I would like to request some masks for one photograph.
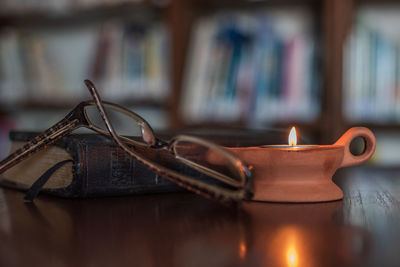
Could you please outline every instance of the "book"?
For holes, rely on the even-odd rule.
[[[0,32],[0,102],[11,110],[16,104],[37,103],[45,105],[49,102],[61,106],[65,106],[70,103],[74,103],[85,95],[82,81],[90,76],[97,80],[103,90],[102,95],[112,101],[123,101],[128,102],[146,100],[161,103],[168,98],[170,93],[169,78],[169,34],[167,26],[161,21],[150,21],[146,18],[134,21],[109,18],[97,24],[86,23],[76,28],[71,26],[52,29],[36,27],[22,30],[17,27],[11,27]]]
[[[399,102],[400,64],[400,44],[398,30],[392,25],[396,25],[400,22],[399,15],[399,8],[384,5],[379,8],[374,5],[364,5],[357,10],[356,19],[351,32],[345,45],[343,65],[344,73],[343,94],[344,92],[343,105],[343,111],[346,118],[353,123],[360,122],[370,122],[379,124],[391,122],[398,122],[400,118]]]
[[[8,154],[10,150],[10,144],[8,136],[10,131],[14,128],[14,126],[13,121],[8,119],[2,118],[0,116],[0,158],[5,158]]]
[[[320,114],[320,92],[318,78],[319,74],[318,65],[318,44],[314,30],[312,16],[307,8],[277,8],[268,10],[246,11],[221,11],[201,18],[195,25],[191,42],[183,88],[183,100],[180,108],[184,120],[189,123],[220,122],[226,123],[244,121],[250,126],[270,123],[284,120],[310,122],[315,120]]]
[[[62,197],[79,198],[138,194],[183,191],[183,189],[156,174],[124,152],[110,139],[104,136],[95,134],[72,134],[63,138],[54,145],[36,153],[27,159],[3,173],[0,181],[1,185],[26,191],[43,173],[56,164],[65,160],[72,160],[74,163],[67,163],[55,172],[43,187],[43,192]],[[30,132],[10,132],[10,138],[12,142],[12,152],[38,134]],[[183,165],[177,168],[184,168]]]
[[[18,41],[19,37],[15,31],[9,30],[3,30],[0,34],[0,97],[0,101],[3,106],[8,104],[10,102],[14,103],[18,103],[20,97],[24,97],[24,90],[19,90],[23,85],[21,78],[24,74],[23,65],[21,59],[20,49],[21,49],[20,45]]]

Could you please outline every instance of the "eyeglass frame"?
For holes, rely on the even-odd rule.
[[[85,83],[94,100],[84,101],[80,103],[60,121],[39,135],[35,137],[19,149],[18,149],[0,162],[0,174],[6,171],[35,153],[53,144],[58,140],[80,127],[84,127],[103,135],[113,139],[120,148],[159,175],[191,191],[209,198],[224,202],[231,201],[238,201],[251,198],[251,180],[252,174],[250,168],[232,153],[224,148],[211,142],[198,137],[186,135],[177,135],[168,141],[164,141],[156,137],[153,130],[147,121],[139,115],[128,109],[116,104],[106,101],[102,101],[93,83],[85,79]],[[186,159],[177,157],[175,144],[180,141],[186,141],[196,143],[216,150],[224,155],[237,169],[240,173],[241,181],[235,184],[221,176],[218,172],[190,161]],[[136,146],[146,147],[150,149],[156,149],[167,150],[174,155],[176,159],[193,168],[211,177],[238,189],[240,191],[234,191],[212,185],[189,176],[167,168],[148,159],[131,150]],[[117,135],[103,106],[116,110],[132,117],[139,125],[142,131],[142,138],[146,143],[139,142],[127,137]],[[106,126],[107,132],[93,124],[88,117],[84,109],[89,106],[96,106]]]
[[[189,190],[218,200],[222,197],[229,196],[234,200],[251,198],[251,170],[235,155],[226,149],[209,141],[197,137],[185,135],[178,135],[167,141],[163,141],[157,138],[149,124],[140,116],[132,111],[128,111],[141,127],[143,139],[149,148],[163,149],[167,150],[175,156],[180,161],[195,169],[224,183],[244,189],[241,193],[237,194],[227,191],[219,187],[220,192],[214,190],[210,190],[210,185],[198,180],[192,180],[193,184],[184,186]],[[240,172],[241,180],[240,184],[234,184],[230,181],[226,179],[218,173],[206,167],[199,165],[192,161],[177,157],[176,145],[180,141],[187,141],[205,146],[216,150],[224,155]],[[117,134],[112,125],[105,109],[102,103],[105,103],[101,99],[94,84],[89,80],[85,80],[86,85],[93,97],[100,114],[110,135],[113,139],[124,151],[149,168],[170,180],[176,183],[176,178],[186,176],[169,169],[167,172],[165,167],[153,162],[151,163],[146,159],[134,152],[135,151],[124,143],[129,143],[143,146],[143,143],[135,141],[131,139]],[[196,184],[199,184],[203,187],[208,188],[209,192],[206,193],[199,191],[199,188],[190,188],[197,185]],[[174,173],[175,177],[170,177],[169,173]],[[208,195],[213,192],[213,196]]]

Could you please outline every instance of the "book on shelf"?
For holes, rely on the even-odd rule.
[[[18,34],[14,31],[10,30],[3,30],[0,34],[0,96],[1,102],[16,102],[25,95],[23,82],[24,72],[22,63],[21,58],[19,38]]]
[[[384,6],[380,7],[367,5],[360,8],[357,13],[356,20],[345,46],[344,57],[344,84],[343,111],[345,116],[351,121],[356,122],[360,121],[378,123],[396,122],[400,121],[400,36],[396,26],[400,21],[400,5],[396,8]]]
[[[5,158],[8,154],[10,150],[9,133],[14,127],[14,121],[8,119],[2,118],[0,118],[0,158]]]
[[[62,27],[52,27],[21,29],[16,27],[0,31],[0,100],[3,105],[12,105],[31,101],[59,103],[73,102],[82,97],[85,92],[82,81],[90,77],[98,81],[104,96],[111,100],[146,100],[163,101],[169,94],[169,79],[168,32],[165,25],[161,22],[147,22],[143,20],[131,22],[120,20],[107,20],[100,24],[88,23],[79,26],[73,25]]]
[[[100,31],[93,70],[93,77],[101,82],[104,89],[104,95],[110,98],[119,100],[128,98],[162,100],[168,95],[169,88],[168,45],[168,35],[167,30],[162,23],[152,23],[149,25],[142,23],[137,23],[126,25],[114,21],[105,23],[103,29]]]
[[[376,138],[378,145],[374,154],[372,158],[371,156],[370,164],[375,166],[388,167],[396,167],[400,166],[400,152],[399,154],[400,146],[400,136],[399,132],[393,131],[380,131],[376,133]]]
[[[246,120],[250,123],[260,123],[285,119],[304,121],[312,121],[318,116],[320,106],[317,63],[317,45],[313,30],[312,16],[308,10],[300,8],[277,9],[265,11],[239,12],[230,11],[222,12],[201,18],[195,25],[188,60],[186,78],[184,84],[182,113],[187,121],[198,122],[213,120],[218,121],[227,121]]]

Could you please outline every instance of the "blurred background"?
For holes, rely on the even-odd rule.
[[[129,107],[144,117],[157,130],[207,132],[210,128],[243,134],[256,132],[267,137],[271,129],[278,129],[285,140],[290,126],[296,126],[302,139],[308,143],[329,144],[334,142],[351,126],[368,126],[377,134],[378,144],[372,163],[382,165],[400,165],[400,70],[400,33],[397,29],[400,24],[400,5],[392,1],[330,0],[231,0],[214,1],[207,0],[2,0],[0,5],[0,155],[7,155],[10,145],[8,134],[10,130],[42,131],[60,120],[79,102],[91,98],[82,81],[88,78],[95,82],[104,99]]]

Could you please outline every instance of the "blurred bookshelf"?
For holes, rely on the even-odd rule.
[[[89,97],[81,81],[88,77],[97,83],[104,99],[148,111],[150,124],[154,120],[157,128],[180,129],[194,128],[251,129],[275,128],[286,129],[295,124],[314,143],[328,144],[333,142],[349,127],[355,125],[366,126],[380,132],[400,132],[400,82],[392,86],[386,86],[387,80],[400,79],[400,70],[397,41],[389,41],[374,32],[386,27],[383,19],[378,26],[372,21],[371,29],[368,21],[383,9],[375,8],[387,5],[377,1],[341,0],[314,0],[256,1],[244,0],[224,1],[197,0],[89,1],[56,1],[49,7],[30,1],[4,1],[12,6],[0,12],[0,84],[1,117],[7,130],[21,125],[15,118],[22,118],[23,111],[38,112],[42,109],[57,112],[69,108]],[[376,49],[381,55],[378,63],[371,67],[366,60],[372,57],[368,52],[365,44],[359,47],[363,40],[373,41],[386,48]],[[370,74],[374,67],[376,74],[375,82],[360,77],[361,69],[367,69]],[[400,15],[400,5],[396,8],[389,7],[391,14]],[[14,64],[22,54],[25,58],[22,64]],[[360,66],[360,56],[364,59]],[[35,76],[36,81],[28,80]],[[370,40],[366,36],[375,36]]]
[[[377,148],[372,162],[376,164],[391,166],[400,164],[398,153],[400,134],[400,35],[396,27],[400,22],[400,4],[395,1],[355,1],[350,31],[344,44],[343,81],[343,119],[344,125],[363,125],[370,128],[375,132],[377,139]]]
[[[282,8],[273,7],[255,11],[222,11],[202,19],[197,22],[191,42],[192,42],[182,94],[183,100],[182,112],[184,120],[192,122],[206,122],[210,121],[230,123],[242,120],[248,126],[255,126],[284,121],[313,122],[318,116],[320,112],[320,92],[317,56],[318,47],[313,28],[312,14],[306,9],[286,7]]]
[[[400,34],[397,29],[389,25],[395,25],[400,23],[400,6],[374,5],[362,5],[357,11],[356,17],[344,51],[345,64],[344,77],[344,112],[348,121],[356,121],[367,122],[378,125],[399,124],[400,120]]]

